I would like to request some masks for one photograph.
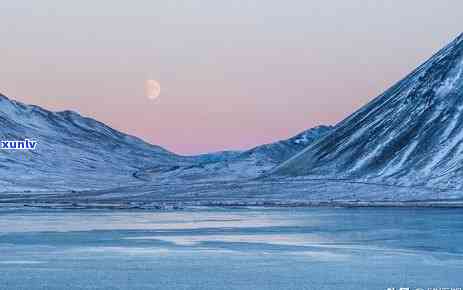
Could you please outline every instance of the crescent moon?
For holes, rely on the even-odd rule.
[[[145,83],[145,96],[149,99],[153,100],[157,99],[160,95],[161,91],[161,87],[160,83],[156,80],[146,80]]]

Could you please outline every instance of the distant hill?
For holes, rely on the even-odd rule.
[[[159,166],[140,171],[135,174],[140,179],[165,183],[188,181],[203,181],[234,180],[254,178],[262,174],[291,157],[332,130],[331,126],[320,126],[307,130],[291,138],[273,143],[258,146],[249,150],[243,151],[230,151],[207,154],[196,156],[196,161],[193,165],[179,166]]]

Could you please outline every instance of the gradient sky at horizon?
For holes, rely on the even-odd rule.
[[[139,137],[178,153],[191,154],[229,149],[243,149],[292,136],[305,129],[321,124],[335,124],[379,94],[419,65],[461,32],[463,1],[386,1],[342,0],[284,1],[269,0],[133,1],[86,0],[74,1],[50,0],[20,0],[1,3],[0,92],[20,101],[40,105],[53,110],[71,109],[104,122],[115,128]],[[144,83],[146,79],[158,79],[162,85],[162,94],[158,101],[153,102],[144,97]]]

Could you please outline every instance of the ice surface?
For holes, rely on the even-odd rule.
[[[333,289],[366,290],[394,287],[426,288],[433,287],[460,287],[463,283],[463,250],[461,246],[463,212],[459,210],[435,209],[238,209],[231,210],[215,209],[176,212],[98,211],[29,211],[0,208],[0,289],[70,289],[248,289]],[[20,225],[20,221],[28,227],[7,226],[11,224]],[[210,227],[211,221],[217,227]]]

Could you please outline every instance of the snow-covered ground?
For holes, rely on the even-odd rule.
[[[97,208],[120,209],[129,208],[152,209],[180,209],[184,207],[199,206],[315,206],[341,206],[345,207],[360,206],[389,206],[426,207],[430,206],[451,207],[463,207],[463,193],[459,190],[454,190],[420,187],[394,186],[338,180],[284,179],[276,180],[252,180],[239,182],[233,181],[162,184],[148,184],[101,190],[53,192],[49,191],[38,193],[20,193],[2,194],[0,198],[0,204],[6,206],[17,205],[33,207],[60,208]]]

